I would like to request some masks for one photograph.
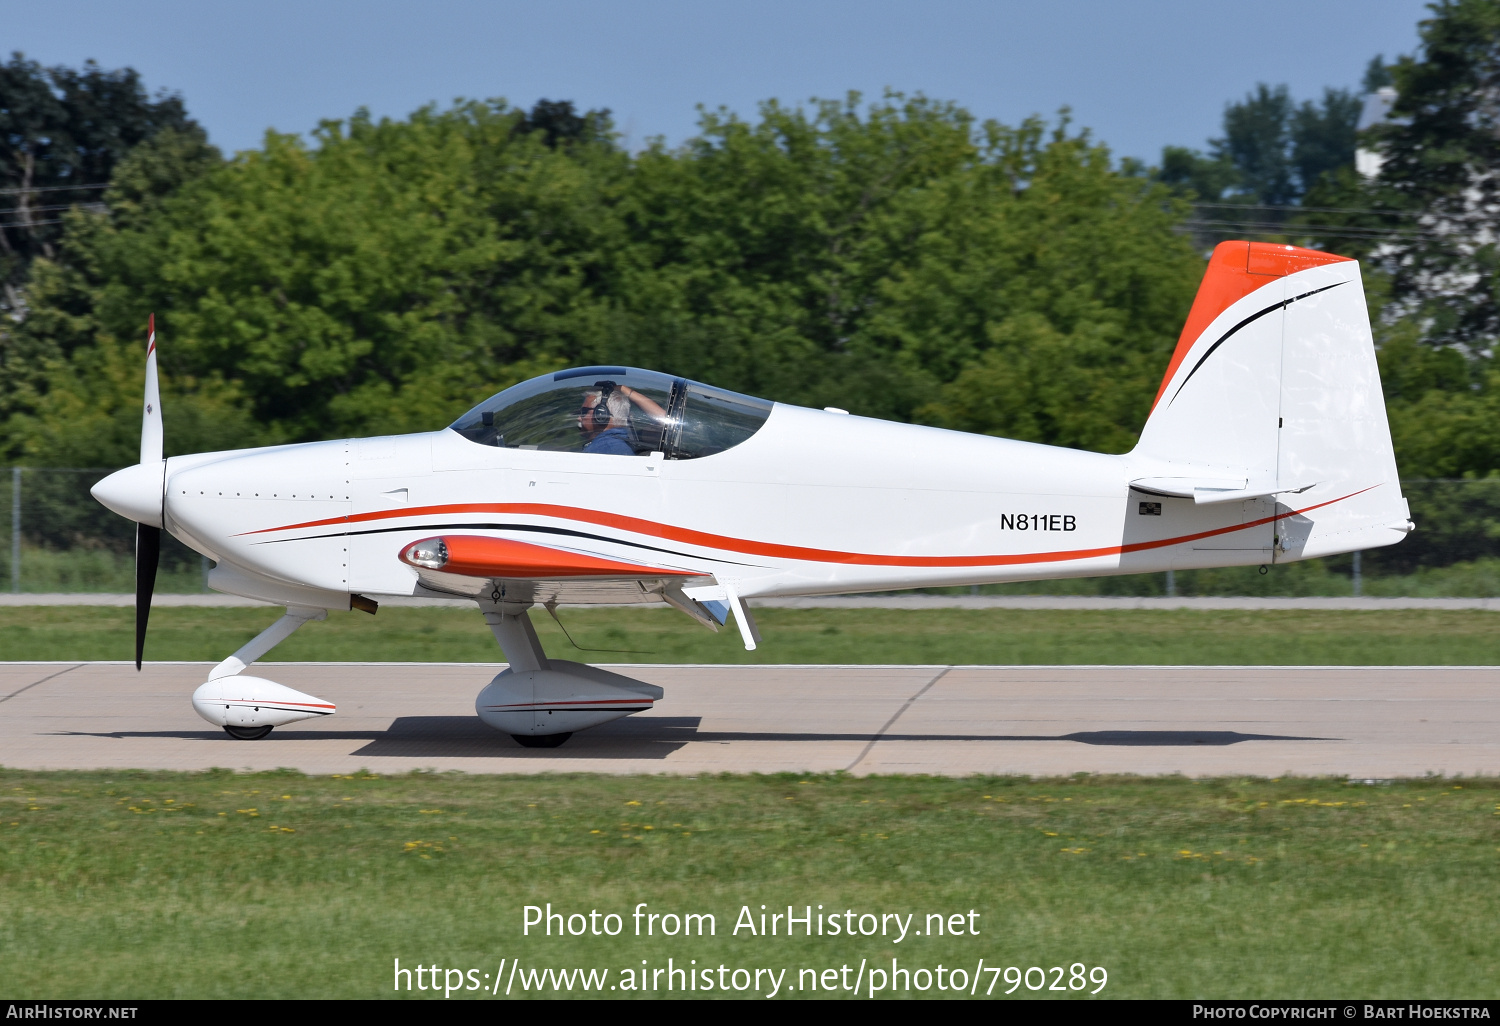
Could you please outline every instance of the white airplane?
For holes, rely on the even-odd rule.
[[[1137,447],[1126,455],[1106,455],[772,403],[661,373],[625,367],[585,367],[538,377],[498,393],[441,431],[164,457],[153,317],[148,351],[140,463],[99,481],[92,493],[105,506],[138,523],[136,663],[141,661],[162,529],[215,562],[208,584],[219,591],[282,604],[287,613],[214,669],[192,698],[196,711],[237,739],[263,738],[274,726],[335,712],[334,705],[242,671],[303,624],[337,608],[376,611],[379,596],[448,596],[477,601],[509,664],[476,698],[478,717],[529,747],[559,746],[572,732],[653,707],[663,690],[610,671],[545,656],[528,616],[533,605],[665,602],[714,631],[733,617],[747,650],[760,642],[747,600],[1286,562],[1393,544],[1414,528],[1400,490],[1358,264],[1347,258],[1288,246],[1228,241],[1215,250]]]

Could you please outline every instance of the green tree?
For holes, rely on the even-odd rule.
[[[1294,103],[1285,84],[1272,87],[1261,83],[1242,100],[1225,105],[1222,137],[1210,141],[1208,154],[1180,146],[1166,146],[1154,178],[1179,192],[1191,193],[1204,202],[1226,202],[1276,207],[1299,204],[1325,177],[1354,163],[1355,131],[1362,105],[1360,98],[1343,89],[1327,88],[1321,101]]]
[[[1401,220],[1400,237],[1385,246],[1382,260],[1391,275],[1398,310],[1428,318],[1427,340],[1437,344],[1455,343],[1486,351],[1500,332],[1500,295],[1496,295],[1500,256],[1495,240],[1500,224],[1500,7],[1498,0],[1441,0],[1431,5],[1433,16],[1420,24],[1421,54],[1402,58],[1391,68],[1398,95],[1392,118],[1371,131],[1372,141],[1384,159],[1371,199],[1392,212],[1421,214]]]
[[[768,102],[755,122],[706,111],[698,138],[675,150],[658,144],[633,157],[614,146],[604,114],[575,115],[557,103],[525,114],[497,101],[375,122],[365,115],[322,125],[310,146],[273,132],[262,147],[217,166],[172,135],[121,164],[106,213],[73,213],[57,260],[38,260],[27,297],[34,309],[8,348],[42,369],[11,396],[10,447],[30,459],[100,463],[130,459],[139,402],[139,340],[146,313],[157,311],[170,451],[438,427],[488,392],[540,371],[578,362],[635,362],[784,400],[1081,446],[1126,448],[1139,429],[1203,266],[1188,242],[1171,229],[1184,213],[1161,185],[1113,170],[1107,149],[1061,126],[979,124],[953,104],[893,95],[867,106],[856,97],[795,108]],[[1005,372],[1007,410],[972,405],[965,377]],[[1015,410],[1043,410],[1023,425]]]
[[[1181,214],[1160,186],[1112,171],[1108,151],[1062,125],[1050,133],[1035,119],[1017,128],[974,121],[954,105],[893,94],[861,111],[858,96],[797,110],[767,103],[755,125],[722,113],[705,115],[701,137],[677,153],[658,148],[642,154],[624,206],[633,236],[642,241],[620,294],[624,318],[636,326],[596,351],[603,357],[661,365],[788,401],[840,407],[871,415],[1002,432],[1010,422],[958,409],[948,385],[998,344],[1013,356],[1029,351],[1028,339],[1051,339],[1006,323],[1025,314],[1029,328],[1101,334],[1112,341],[1095,355],[1094,373],[1101,378],[1136,359],[1124,401],[1097,408],[1091,429],[1045,421],[1036,437],[1065,444],[1121,447],[1137,433],[1201,272],[1201,262],[1171,229]]]
[[[1321,102],[1303,101],[1292,114],[1289,127],[1290,145],[1289,161],[1296,186],[1296,198],[1299,203],[1327,176],[1353,165],[1356,142],[1356,128],[1362,107],[1362,98],[1342,89],[1326,88]]]
[[[544,132],[516,131],[523,116],[501,104],[468,104],[444,113],[424,109],[405,122],[373,121],[361,112],[347,123],[324,122],[310,149],[294,137],[268,134],[265,146],[169,189],[175,161],[193,163],[192,153],[163,144],[123,166],[111,195],[116,212],[75,215],[63,260],[39,262],[29,298],[36,309],[15,333],[12,351],[46,354],[46,381],[13,405],[12,444],[34,459],[60,459],[100,437],[69,413],[78,396],[109,391],[107,352],[137,350],[147,312],[158,314],[169,451],[201,448],[225,432],[199,430],[214,424],[236,424],[237,445],[435,426],[489,389],[516,380],[512,365],[555,365],[590,320],[588,293],[599,272],[612,222],[601,202],[626,162],[606,141],[551,148]],[[137,383],[114,403],[124,419],[139,402]],[[230,413],[191,414],[193,396]]]
[[[81,206],[97,206],[116,165],[133,148],[165,128],[203,140],[202,130],[188,118],[180,97],[165,94],[151,100],[134,69],[105,70],[89,60],[80,71],[62,66],[45,68],[16,51],[9,62],[0,63],[0,311],[24,314],[19,292],[33,258],[54,255],[64,230],[62,212]]]

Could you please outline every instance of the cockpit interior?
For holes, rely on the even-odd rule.
[[[598,366],[564,370],[534,378],[506,389],[470,410],[450,426],[453,430],[476,444],[507,448],[645,457],[658,452],[667,460],[706,458],[746,441],[762,426],[773,408],[771,402],[653,371],[622,367]]]

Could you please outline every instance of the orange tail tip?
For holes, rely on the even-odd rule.
[[[1347,261],[1353,258],[1288,245],[1240,241],[1220,243],[1214,250],[1174,352],[1153,404],[1158,402],[1186,355],[1203,331],[1225,310],[1240,299],[1276,278],[1318,266]]]

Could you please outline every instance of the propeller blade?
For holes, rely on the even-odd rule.
[[[141,669],[147,626],[156,576],[159,562],[161,529],[138,522],[136,536],[136,614],[135,659],[137,670]]]
[[[140,464],[155,463],[163,460],[163,428],[158,379],[154,312],[148,320],[148,341],[140,450]]]

